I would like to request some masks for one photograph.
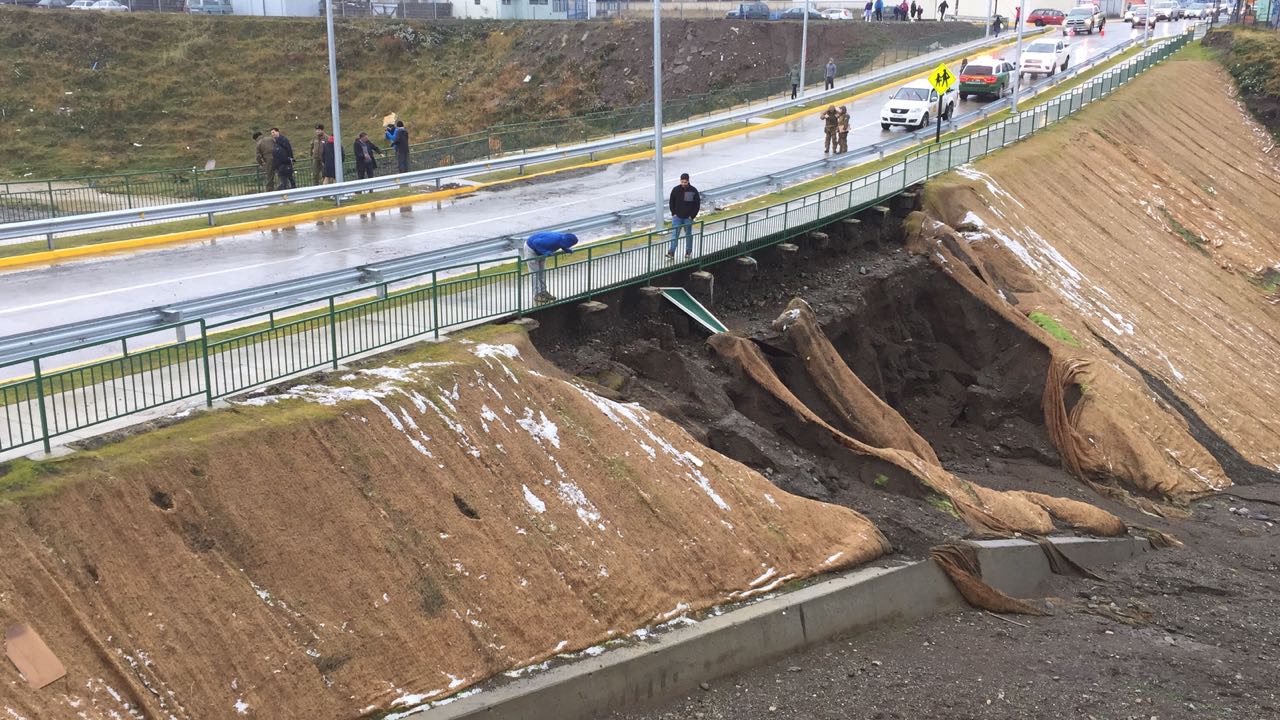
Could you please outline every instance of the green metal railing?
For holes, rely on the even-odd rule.
[[[68,369],[51,369],[52,356],[42,355],[0,367],[0,377],[22,377],[0,386],[0,451],[42,442],[47,450],[51,439],[171,402],[202,396],[206,402],[314,369],[337,366],[344,359],[454,327],[504,316],[521,315],[545,306],[532,306],[537,269],[524,257],[512,256],[419,274],[223,322],[191,321],[147,333],[178,333],[179,341],[141,350],[129,350],[144,340],[139,336],[122,337],[97,347],[118,356]],[[1109,93],[1183,46],[1192,37],[1188,34],[1157,45],[1059,97],[964,137],[916,150],[891,167],[776,205],[695,225],[695,258],[682,263],[666,262],[667,230],[634,234],[547,259],[544,278],[561,303],[574,302],[629,285],[747,255],[884,202],[909,187],[981,157],[1056,122]]]
[[[0,223],[25,221],[121,209],[143,208],[190,200],[205,200],[251,194],[262,191],[265,179],[254,164],[206,170],[200,169],[146,171],[0,184]],[[565,118],[495,125],[473,133],[411,145],[409,167],[411,171],[482,160],[535,149],[574,144],[646,128],[652,124],[652,102]],[[663,113],[667,123],[676,123],[790,92],[789,81],[785,75],[754,83],[738,84],[697,95],[664,101]],[[873,70],[981,37],[982,28],[969,24],[957,24],[948,32],[912,46],[865,45],[852,48],[838,64],[842,73]],[[296,153],[295,178],[299,188],[313,185],[312,166],[307,153],[311,137],[293,138]],[[823,70],[819,64],[806,72],[808,85],[822,87]],[[379,161],[378,175],[393,174],[396,167],[393,153]],[[353,159],[343,169],[346,178],[357,177]],[[383,145],[380,131],[374,140]]]

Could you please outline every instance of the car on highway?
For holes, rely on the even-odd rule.
[[[1182,8],[1184,17],[1197,19],[1208,18],[1212,11],[1210,6],[1206,3],[1193,2],[1187,4]]]
[[[967,100],[970,95],[979,95],[995,99],[1002,97],[1009,88],[1014,70],[1014,64],[999,58],[989,57],[981,57],[969,63],[959,77],[958,93],[961,100]]]
[[[885,104],[881,111],[881,130],[888,130],[895,126],[914,128],[924,128],[929,124],[931,117],[936,119],[939,106],[939,94],[926,79],[919,79],[901,86]],[[953,86],[941,97],[942,117],[946,121],[953,115],[956,104],[956,91]]]
[[[1144,27],[1147,25],[1155,25],[1157,21],[1157,16],[1152,11],[1150,7],[1143,5],[1136,5],[1131,8],[1130,13],[1131,17],[1130,21],[1135,28]]]
[[[1064,23],[1066,15],[1062,10],[1046,8],[1034,9],[1027,18],[1027,24],[1037,27],[1042,27],[1050,25],[1059,26]]]
[[[1024,76],[1028,75],[1035,76],[1044,75],[1053,76],[1060,70],[1065,70],[1068,66],[1070,55],[1070,44],[1064,40],[1047,38],[1032,41],[1023,51],[1020,75]]]
[[[739,4],[738,8],[727,13],[726,18],[731,19],[760,20],[769,20],[772,16],[769,8],[764,2],[748,2]]]
[[[96,0],[75,0],[67,6],[67,9],[78,10],[90,10]]]
[[[822,11],[821,13],[825,19],[832,20],[854,20],[854,15],[852,11],[846,8],[831,8]]]
[[[37,4],[37,0],[0,0],[0,5],[12,5],[20,7],[33,7]]]
[[[65,0],[39,0],[33,7],[40,9],[63,9],[67,7]]]
[[[1175,21],[1181,18],[1182,14],[1182,8],[1173,0],[1156,0],[1152,5],[1157,20]]]
[[[107,12],[129,12],[130,8],[114,0],[96,0],[88,9],[96,11]]]
[[[1062,35],[1067,35],[1072,32],[1079,34],[1091,34],[1096,30],[1101,30],[1105,25],[1105,16],[1095,5],[1083,5],[1070,9],[1062,26]]]
[[[780,13],[777,19],[784,20],[804,20],[805,11],[803,7],[792,7]],[[823,20],[827,19],[823,14],[810,8],[809,13],[809,20]]]

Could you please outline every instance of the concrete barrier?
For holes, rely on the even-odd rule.
[[[699,683],[772,661],[842,634],[855,633],[879,624],[911,621],[966,606],[944,573],[929,560],[890,567],[863,568],[667,632],[656,634],[634,645],[620,647],[442,705],[405,716],[421,720],[499,719],[504,720],[585,720],[693,690]],[[1052,574],[1043,551],[1036,543],[1022,540],[976,541],[985,581],[1012,595],[1028,595]],[[1143,539],[1054,538],[1053,542],[1066,556],[1088,569],[1114,563],[1150,549]]]

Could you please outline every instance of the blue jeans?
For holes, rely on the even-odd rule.
[[[686,254],[691,254],[693,247],[693,218],[682,218],[673,216],[672,221],[672,229],[668,251],[668,255],[674,255],[677,247],[679,234],[682,227],[685,228],[686,238]]]
[[[529,260],[528,264],[533,272],[533,285],[535,294],[547,293],[547,285],[545,279],[545,269],[546,257],[536,255]]]

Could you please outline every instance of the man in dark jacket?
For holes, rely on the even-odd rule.
[[[275,189],[276,177],[276,168],[274,159],[275,141],[271,135],[263,135],[260,131],[255,131],[252,136],[255,141],[256,161],[261,175],[264,181],[264,191],[271,191]]]
[[[322,150],[323,177],[322,184],[331,184],[336,182],[336,155],[334,143],[336,139],[332,136],[328,136]]]
[[[294,177],[294,154],[290,141],[278,129],[273,127],[270,132],[275,142],[273,154],[276,170],[279,180],[278,190],[296,188],[296,183]]]
[[[395,130],[392,142],[392,147],[396,154],[398,173],[404,173],[409,171],[409,134],[402,120],[397,120],[395,124]]]
[[[666,256],[668,260],[674,259],[676,249],[681,228],[685,228],[686,240],[686,259],[691,257],[693,246],[693,221],[700,209],[700,192],[690,184],[690,177],[686,172],[680,175],[680,183],[672,188],[669,199],[669,208],[672,215],[672,231]]]
[[[531,256],[529,264],[533,271],[534,302],[540,304],[556,301],[556,297],[548,292],[545,280],[545,266],[546,258],[555,255],[559,250],[570,254],[574,245],[579,241],[575,234],[550,231],[544,231],[531,234],[526,241],[526,246]]]
[[[357,172],[357,179],[373,178],[377,163],[374,154],[383,155],[383,151],[373,143],[365,132],[361,132],[354,144],[354,155]]]

